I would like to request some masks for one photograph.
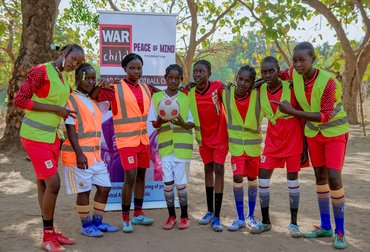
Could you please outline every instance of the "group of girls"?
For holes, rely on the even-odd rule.
[[[91,65],[84,63],[84,50],[75,44],[63,48],[61,56],[56,60],[32,68],[14,101],[15,105],[26,110],[20,133],[22,143],[32,162],[37,178],[38,193],[43,222],[43,235],[42,248],[48,251],[64,251],[63,245],[72,245],[76,241],[55,231],[53,224],[54,209],[60,185],[60,180],[57,169],[60,150],[60,141],[56,130],[61,118],[65,119],[68,136],[61,149],[62,162],[64,166],[67,193],[77,193],[76,208],[82,223],[81,234],[91,237],[100,237],[106,232],[115,232],[119,228],[103,222],[103,214],[111,184],[106,166],[100,156],[100,147],[102,111],[111,108],[117,147],[124,172],[124,183],[122,189],[122,232],[129,233],[134,231],[133,225],[151,225],[155,220],[146,216],[142,208],[144,195],[146,170],[150,165],[150,149],[146,123],[148,119],[158,131],[158,148],[163,170],[164,190],[169,216],[163,225],[163,229],[172,229],[177,223],[174,202],[174,190],[176,186],[181,209],[179,229],[189,228],[187,189],[187,172],[193,149],[192,127],[195,129],[195,137],[204,166],[207,211],[198,223],[202,225],[210,224],[214,231],[221,232],[223,228],[220,217],[224,186],[224,166],[227,153],[231,152],[231,166],[233,173],[233,188],[237,217],[227,230],[235,231],[248,226],[253,234],[269,231],[272,227],[269,215],[270,192],[269,185],[274,168],[286,168],[290,204],[291,220],[288,229],[293,237],[315,238],[333,236],[333,231],[330,222],[330,197],[332,203],[336,227],[335,231],[334,248],[344,248],[348,246],[344,230],[344,192],[341,175],[348,135],[348,119],[341,102],[341,85],[326,71],[313,67],[315,57],[312,44],[303,41],[294,48],[293,67],[281,72],[277,60],[272,56],[265,57],[260,66],[262,81],[260,86],[256,85],[256,70],[250,65],[242,66],[237,74],[235,85],[225,85],[220,81],[211,81],[211,63],[202,59],[193,65],[193,83],[182,90],[183,69],[176,64],[168,66],[165,73],[167,89],[160,91],[152,86],[140,83],[144,61],[138,54],[130,53],[122,61],[122,67],[127,76],[118,83],[112,84],[102,81],[96,85],[96,74]],[[321,223],[312,232],[302,233],[297,223],[297,217],[300,194],[298,176],[301,167],[307,166],[306,144],[314,168]],[[172,121],[165,121],[158,115],[158,105],[163,98],[176,100],[180,107],[180,115]],[[261,146],[262,141],[261,126],[263,116],[269,120],[263,152]],[[75,70],[76,88],[72,91],[64,73]],[[244,217],[244,197],[243,180],[247,176],[248,216]],[[258,192],[260,200],[262,221],[255,221],[254,213]],[[97,189],[93,204],[93,214],[90,213],[89,196],[93,184]],[[129,213],[134,192],[134,209],[133,218]]]

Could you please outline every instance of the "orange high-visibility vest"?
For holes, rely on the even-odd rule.
[[[81,100],[77,95],[71,94],[67,104],[68,104],[69,108],[77,112],[75,120],[74,118],[76,132],[78,135],[78,141],[81,148],[84,154],[88,160],[88,166],[93,165],[95,160],[99,162],[103,160],[101,159],[100,144],[101,139],[102,119],[102,114],[95,101],[92,101],[94,108],[94,115],[92,112]],[[77,165],[76,155],[69,139],[67,139],[63,144],[61,152],[62,164],[68,166],[73,166]]]
[[[143,95],[144,107],[144,112],[142,113],[138,105],[137,100],[135,96],[126,82],[122,80],[120,85],[114,85],[115,91],[115,97],[117,105],[117,114],[113,115],[114,128],[117,146],[118,149],[125,147],[137,147],[141,143],[145,145],[149,145],[149,138],[147,132],[147,117],[150,105],[151,94],[146,84],[138,84],[141,90]]]

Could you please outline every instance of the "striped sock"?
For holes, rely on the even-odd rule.
[[[297,179],[295,180],[289,180],[287,181],[289,196],[290,207],[291,215],[291,223],[297,225],[297,217],[299,204],[300,196],[300,191],[299,180]]]
[[[180,204],[181,212],[181,218],[188,218],[188,214],[187,210],[188,206],[187,195],[187,190],[186,185],[177,185],[177,191]]]
[[[93,217],[93,221],[94,225],[98,226],[102,224],[104,213],[105,208],[106,204],[95,201],[93,203],[93,210],[94,208]]]
[[[141,216],[139,215],[144,215],[143,210],[142,212],[143,199],[135,198],[134,199],[134,217]]]
[[[131,205],[129,204],[130,205],[126,205],[122,204],[122,220],[124,221],[128,221],[130,220],[130,216],[129,213]]]
[[[90,217],[90,214],[89,205],[76,205],[76,209],[80,217],[82,226],[84,228],[89,227],[91,225],[92,221]]]
[[[330,192],[330,189],[328,184],[324,184],[326,185],[316,185],[316,190],[320,214],[321,223],[320,227],[327,230],[331,229],[330,214],[330,200],[329,196]]]
[[[333,208],[335,222],[336,226],[335,231],[336,234],[340,233],[343,234],[345,233],[344,226],[344,222],[345,202],[345,195],[344,188],[342,188],[338,190],[333,191],[335,190],[330,191],[330,195]]]
[[[270,189],[269,185],[270,183],[270,179],[261,179],[260,177],[259,182],[259,193],[261,209],[262,217],[262,223],[266,224],[270,224],[269,211],[270,193]]]
[[[236,209],[237,211],[239,221],[240,220],[245,220],[244,211],[244,194],[243,183],[238,183],[234,182],[233,187],[234,196]]]
[[[257,178],[254,180],[248,181],[248,217],[254,217],[254,213],[255,209],[257,195],[258,187],[257,188],[258,183]]]
[[[168,185],[164,184],[164,194],[168,210],[170,218],[172,216],[176,216],[174,204],[174,184]]]

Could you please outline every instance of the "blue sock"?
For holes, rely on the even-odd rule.
[[[257,179],[249,181],[248,182],[248,217],[254,217],[254,212],[256,203],[257,193],[258,188],[257,185]]]
[[[330,192],[331,199],[333,208],[335,223],[336,224],[335,233],[337,234],[339,233],[343,235],[345,233],[344,226],[344,217],[345,197],[344,188],[341,188],[341,189],[333,191]]]
[[[234,192],[235,203],[238,216],[239,219],[243,221],[245,220],[244,211],[244,194],[243,183],[236,183],[234,182],[233,190]]]
[[[330,199],[329,195],[330,193],[330,189],[328,184],[324,184],[326,185],[316,185],[316,191],[318,199],[319,211],[320,209],[321,228],[328,230],[331,229],[330,212]]]

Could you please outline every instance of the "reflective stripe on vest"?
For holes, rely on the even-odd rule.
[[[192,130],[188,130],[181,127],[177,125],[170,125],[170,123],[164,123],[158,130],[158,148],[160,156],[163,157],[172,154],[177,158],[188,159],[192,158],[193,142]],[[174,97],[179,105],[180,109],[180,115],[185,121],[188,117],[189,106],[189,102],[188,97],[184,94],[179,92],[177,96],[178,97]],[[158,114],[158,106],[165,96],[163,91],[153,94],[153,103],[155,108]]]
[[[268,87],[267,83],[266,83],[262,85],[260,90],[261,106],[264,114],[271,124],[275,125],[277,119],[283,119],[281,118],[287,119],[293,117],[283,113],[277,107],[276,113],[273,112],[270,101],[268,97],[267,88]],[[291,92],[289,86],[289,82],[283,81],[282,82],[282,92],[280,100],[281,103],[285,100],[289,102],[291,101]]]
[[[194,120],[195,128],[194,126],[195,132],[196,140],[199,146],[202,146],[202,140],[200,126],[200,122],[199,118],[197,105],[196,100],[195,92],[196,88],[194,87],[192,88],[191,88],[188,94],[189,104],[190,109]]]
[[[94,112],[89,109],[77,95],[72,94],[69,99],[68,104],[70,108],[77,112],[76,117],[74,120],[77,133],[78,137],[78,143],[81,149],[88,160],[88,165],[92,165],[96,161],[101,162],[101,157],[100,148],[102,120],[102,114],[100,110],[95,102],[91,100],[93,106]],[[76,154],[69,139],[67,139],[63,144],[61,153],[62,161],[63,165],[73,166],[77,165],[77,159]]]
[[[232,156],[241,156],[245,152],[248,156],[255,157],[261,155],[261,147],[262,139],[261,128],[262,116],[260,102],[258,93],[256,89],[252,89],[250,96],[250,100],[247,113],[244,122],[237,107],[235,99],[235,87],[224,89],[223,100],[226,109],[227,119],[227,123],[229,138],[229,150]]]
[[[321,123],[317,122],[307,121],[305,127],[305,135],[309,137],[314,137],[320,132],[327,137],[332,137],[347,133],[349,129],[348,118],[341,101],[342,90],[340,82],[335,79],[331,74],[324,70],[319,69],[319,73],[313,85],[311,96],[311,106],[308,102],[305,94],[303,77],[294,70],[293,71],[293,82],[295,94],[297,100],[305,112],[320,112],[321,108],[321,99],[324,92],[327,84],[330,78],[334,79],[336,83],[336,91],[335,89],[336,101],[334,107],[333,113],[329,122]]]
[[[113,115],[114,129],[115,131],[116,141],[118,149],[125,147],[135,147],[141,145],[139,144],[149,145],[149,138],[147,132],[147,118],[148,112],[150,105],[150,92],[148,88],[145,84],[138,84],[143,96],[144,111],[142,113],[137,102],[137,100],[134,94],[127,83],[123,79],[120,86],[119,84],[114,86],[115,90],[115,95],[117,106],[117,114]]]
[[[22,123],[20,132],[20,136],[35,141],[49,143],[54,143],[58,126],[62,120],[60,116],[52,112],[42,111],[26,110]],[[50,83],[49,90],[47,97],[40,98],[34,93],[31,98],[32,101],[44,104],[54,105],[62,107],[66,105],[70,92],[70,86],[67,79],[63,76],[63,82],[50,62],[38,67],[45,67],[46,71],[45,72],[44,81]]]

